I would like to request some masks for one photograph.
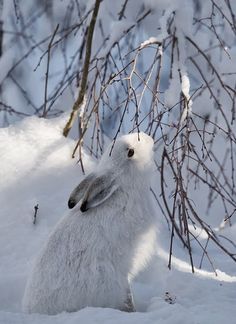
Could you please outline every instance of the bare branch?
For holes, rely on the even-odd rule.
[[[63,136],[67,137],[74,122],[78,112],[80,108],[83,103],[85,94],[86,92],[87,81],[89,70],[90,61],[92,44],[93,34],[100,5],[101,0],[96,0],[95,3],[94,9],[90,23],[88,30],[88,33],[86,43],[86,51],[84,65],[79,94],[77,99],[72,108],[72,111],[69,119],[63,131]]]

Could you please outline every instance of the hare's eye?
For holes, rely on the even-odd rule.
[[[129,149],[127,155],[129,158],[133,156],[134,154],[134,149]]]

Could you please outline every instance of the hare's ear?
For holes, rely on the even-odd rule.
[[[82,201],[80,209],[83,213],[84,212],[91,208],[96,207],[100,205],[106,201],[118,188],[114,179],[111,174],[107,174],[95,178],[90,184],[82,200]]]
[[[87,177],[84,178],[76,188],[72,192],[68,201],[68,206],[70,209],[74,207],[83,197],[88,188],[91,183],[95,178],[95,174],[94,173],[90,173]]]

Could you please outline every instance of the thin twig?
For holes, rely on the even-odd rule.
[[[34,226],[36,224],[36,220],[39,207],[39,204],[38,204],[34,206],[34,211],[33,222]]]
[[[44,98],[44,103],[42,117],[44,117],[45,118],[47,114],[47,94],[48,82],[49,72],[50,60],[51,50],[52,44],[58,30],[59,26],[59,24],[58,24],[55,29],[51,39],[48,46],[47,57],[47,64],[45,77],[45,81]]]

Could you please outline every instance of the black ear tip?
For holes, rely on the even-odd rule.
[[[84,212],[88,210],[87,206],[87,202],[85,200],[81,205],[80,209],[82,213],[83,212]]]
[[[68,204],[69,209],[72,209],[76,204],[75,200],[73,199],[69,199]]]

